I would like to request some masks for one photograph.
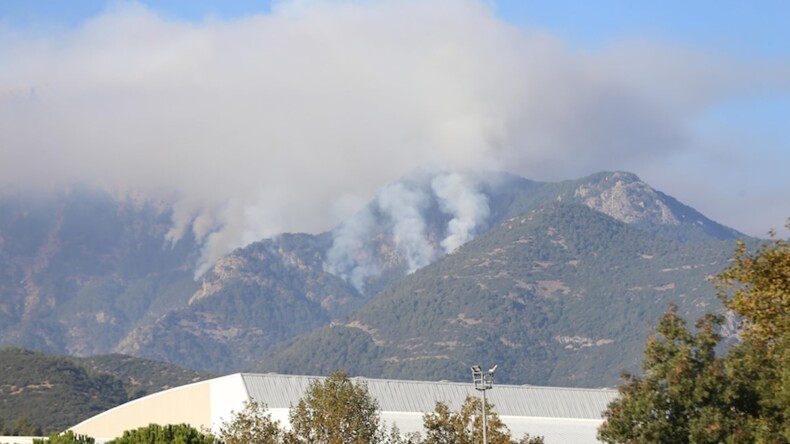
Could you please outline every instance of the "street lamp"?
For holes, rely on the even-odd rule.
[[[483,431],[483,444],[488,444],[487,437],[487,425],[486,402],[486,390],[491,389],[493,386],[494,373],[498,366],[496,365],[484,373],[479,365],[475,365],[471,368],[473,376],[474,388],[482,392]]]

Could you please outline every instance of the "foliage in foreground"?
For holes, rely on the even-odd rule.
[[[364,384],[352,382],[344,372],[336,372],[322,381],[314,381],[298,404],[290,412],[291,431],[283,431],[278,421],[273,421],[264,404],[249,401],[243,411],[235,414],[232,420],[221,427],[219,439],[226,444],[305,444],[309,443],[342,444],[350,443],[367,444],[461,444],[482,442],[482,403],[478,398],[468,397],[459,412],[452,412],[444,403],[437,403],[435,411],[424,415],[423,420],[426,437],[424,441],[419,434],[402,436],[396,427],[388,430],[380,419],[379,406]],[[518,441],[511,440],[510,432],[495,412],[492,404],[488,403],[489,442],[493,444],[543,444],[543,438],[526,436]]]
[[[71,431],[67,431],[59,434],[55,433],[51,434],[48,438],[42,439],[34,439],[32,444],[94,444],[95,442],[94,438],[83,435],[75,434]]]
[[[344,372],[335,372],[324,380],[312,382],[304,396],[290,412],[290,419],[293,436],[296,442],[308,444],[313,443],[342,444],[361,444],[376,443],[380,424],[379,407],[376,401],[368,392],[366,385],[352,382]]]
[[[434,412],[426,413],[423,420],[426,437],[422,444],[475,444],[483,441],[482,400],[468,395],[459,412],[452,412],[446,404],[437,401]],[[543,444],[543,438],[526,435],[519,441],[514,441],[508,428],[500,419],[494,410],[494,406],[486,401],[486,410],[488,419],[487,426],[487,434],[488,442],[492,444]]]
[[[215,444],[215,440],[213,436],[209,434],[205,434],[186,424],[172,425],[165,425],[151,424],[151,425],[130,431],[125,431],[122,436],[108,442],[107,444]]]
[[[272,420],[265,404],[259,403],[253,400],[249,400],[245,405],[242,411],[234,414],[232,419],[221,426],[218,437],[221,442],[225,444],[277,444],[285,442],[286,438],[286,433],[280,426],[279,421]]]
[[[619,389],[621,397],[611,403],[604,415],[606,421],[599,429],[598,438],[608,443],[692,443],[790,443],[790,316],[790,246],[785,240],[775,240],[764,244],[754,253],[748,252],[744,243],[739,243],[731,265],[716,278],[718,293],[725,306],[741,318],[741,341],[722,356],[716,356],[715,349],[721,340],[718,330],[722,322],[722,317],[709,314],[697,322],[697,332],[692,332],[673,306],[661,319],[655,335],[651,336],[646,345],[642,376],[624,375],[624,383]]]

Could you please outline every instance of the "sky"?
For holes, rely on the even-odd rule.
[[[440,170],[501,169],[535,180],[571,180],[603,170],[626,170],[717,221],[751,235],[764,237],[770,228],[781,228],[790,213],[790,2],[769,0],[626,1],[622,0],[357,0],[211,1],[1,0],[0,5],[0,186],[51,187],[78,181],[177,201],[170,239],[176,240],[189,229],[207,242],[208,261],[236,247],[284,231],[320,232],[336,226],[392,181],[422,167]]]

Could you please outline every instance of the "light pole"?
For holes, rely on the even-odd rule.
[[[482,402],[483,424],[483,444],[488,444],[487,437],[487,425],[486,402],[486,390],[491,389],[493,386],[494,373],[497,367],[497,365],[489,369],[487,373],[483,373],[480,365],[475,365],[471,368],[473,376],[474,388],[482,392]]]

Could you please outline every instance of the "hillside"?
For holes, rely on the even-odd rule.
[[[115,349],[120,352],[178,363],[184,366],[222,373],[237,371],[246,367],[264,353],[269,347],[328,323],[334,317],[344,315],[363,302],[360,294],[350,285],[323,269],[323,254],[326,242],[319,236],[284,234],[275,239],[255,243],[220,260],[212,270],[201,279],[201,288],[192,294],[186,304],[147,324],[132,330]]]
[[[40,428],[44,434],[62,430],[96,414],[134,398],[170,387],[206,379],[210,376],[179,368],[172,365],[118,355],[79,359],[69,357],[48,355],[17,348],[5,348],[0,351],[0,430],[13,433],[15,428],[25,424],[34,428]]]
[[[110,354],[79,358],[71,358],[78,364],[92,372],[111,375],[122,382],[130,399],[134,399],[171,388],[211,378],[216,375],[188,369],[164,362],[141,358],[120,354]]]
[[[87,355],[111,352],[116,343],[134,326],[148,322],[185,303],[197,286],[193,279],[192,265],[199,248],[190,238],[171,246],[166,244],[165,237],[170,225],[170,209],[165,203],[137,200],[130,197],[117,198],[93,188],[77,187],[71,190],[46,194],[0,194],[0,344],[12,344],[53,353]]]
[[[460,173],[419,171],[383,188],[367,206],[331,231],[319,234],[283,234],[260,240],[226,255],[196,280],[193,273],[203,245],[189,234],[173,245],[168,239],[173,210],[166,200],[153,201],[81,187],[48,194],[0,193],[0,343],[77,356],[118,353],[159,360],[218,374],[256,368],[263,356],[269,357],[263,367],[296,373],[325,372],[342,366],[369,374],[442,379],[461,378],[465,364],[453,367],[448,361],[490,357],[504,360],[509,352],[530,348],[530,365],[514,362],[512,380],[583,385],[606,385],[635,360],[645,332],[670,298],[690,311],[717,303],[704,277],[718,271],[741,234],[721,225],[653,188],[629,172],[606,172],[560,183],[537,182],[504,173]],[[415,318],[415,335],[440,336],[447,347],[427,345],[399,330],[410,303],[431,313],[437,304],[451,311],[440,313],[458,321],[443,333],[426,328],[446,318]],[[373,359],[356,361],[341,339],[315,352],[306,344],[312,336],[319,341],[341,334]],[[486,320],[464,329],[464,318],[482,296],[487,304]],[[631,347],[620,361],[607,361],[598,342]],[[506,325],[511,332],[504,338],[481,329],[487,323]],[[604,314],[625,307],[636,313],[608,322]],[[524,313],[525,321],[507,320],[505,314]],[[516,344],[510,349],[486,345],[491,341]],[[408,292],[418,292],[425,297],[409,301]],[[581,349],[573,361],[565,355],[575,348]],[[418,341],[413,345],[393,346],[401,340]],[[311,363],[298,354],[310,353]]]
[[[647,333],[656,318],[674,301],[690,319],[717,306],[713,288],[705,278],[722,270],[732,253],[734,242],[713,240],[692,243],[663,239],[582,205],[551,204],[503,222],[450,255],[414,273],[381,294],[346,320],[301,337],[261,362],[260,371],[327,373],[339,368],[369,377],[466,380],[469,367],[476,363],[498,363],[502,370],[497,376],[502,382],[568,386],[598,386],[615,384],[622,369],[636,370]]]

